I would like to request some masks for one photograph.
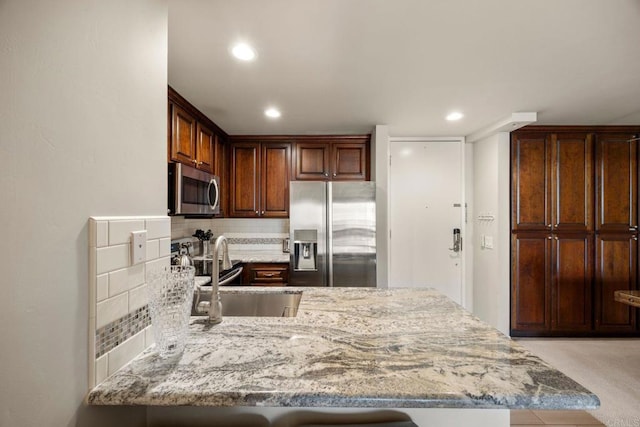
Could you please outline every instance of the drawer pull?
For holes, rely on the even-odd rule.
[[[267,277],[273,277],[274,275],[274,273],[264,273],[264,276]]]

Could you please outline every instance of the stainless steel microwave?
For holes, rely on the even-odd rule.
[[[219,177],[211,174],[180,163],[169,163],[168,174],[168,215],[203,216],[212,216],[220,212],[220,181]]]

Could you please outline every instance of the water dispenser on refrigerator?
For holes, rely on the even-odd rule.
[[[294,230],[294,271],[317,271],[317,230]]]

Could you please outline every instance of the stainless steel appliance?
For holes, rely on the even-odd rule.
[[[289,285],[294,286],[367,287],[376,287],[376,229],[375,182],[317,182],[291,181],[290,186],[290,234],[291,248]]]
[[[169,163],[168,172],[168,215],[175,215],[212,216],[220,212],[220,181],[219,177],[197,169],[178,163]]]

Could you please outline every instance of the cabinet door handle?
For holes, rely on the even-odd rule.
[[[265,213],[265,211],[263,211],[262,210],[261,215],[264,215]]]
[[[337,177],[337,173],[333,173],[333,177]]]
[[[324,176],[327,177],[330,175],[327,173],[325,173]]]
[[[259,211],[255,210],[257,211],[255,211],[256,215],[259,215]]]

